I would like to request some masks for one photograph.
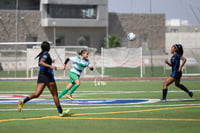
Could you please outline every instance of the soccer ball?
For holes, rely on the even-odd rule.
[[[136,36],[133,32],[129,33],[128,32],[127,38],[130,42],[131,41],[135,40]]]

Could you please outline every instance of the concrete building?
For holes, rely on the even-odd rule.
[[[200,26],[193,26],[188,24],[187,20],[173,19],[174,20],[170,20],[166,21],[166,34],[165,32],[166,38],[166,43],[165,41],[166,48],[166,52],[169,52],[171,47],[174,43],[180,43],[185,47],[183,48],[198,49],[200,48]]]
[[[107,0],[80,0],[82,1],[76,0],[35,0],[34,2],[31,0],[19,0],[18,6],[18,10],[16,10],[16,0],[2,0],[0,3],[0,37],[0,42],[13,42],[17,41],[21,42],[32,41],[41,41],[46,40],[56,42],[56,45],[85,45],[98,48],[106,35],[106,28],[108,23]],[[84,41],[82,44],[78,41],[83,37]]]
[[[103,46],[103,42],[108,34],[111,34],[119,36],[121,41],[122,46],[134,47],[138,47],[142,46],[146,52],[147,51],[155,49],[162,52],[165,48],[165,14],[124,14],[108,13],[108,0],[40,0],[0,0],[0,42],[38,42],[46,40],[53,42],[58,46],[68,45],[86,45],[90,47],[94,47],[98,49]],[[136,40],[129,42],[125,36],[130,32],[134,32],[136,35]]]
[[[143,47],[143,51],[147,53],[147,54],[152,50],[154,50],[154,54],[158,54],[163,52],[165,48],[165,15],[163,14],[122,14],[110,13],[109,16],[109,34],[115,34],[121,37],[122,45],[132,47]],[[136,39],[133,41],[128,41],[126,37],[128,32],[134,32],[136,35]]]

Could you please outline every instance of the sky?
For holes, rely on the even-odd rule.
[[[126,13],[160,13],[165,14],[165,16],[166,20],[173,19],[175,19],[188,20],[190,25],[193,25],[200,26],[200,0],[108,0],[108,8],[109,12]]]

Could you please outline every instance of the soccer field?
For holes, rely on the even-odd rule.
[[[80,86],[73,96],[76,99],[72,102],[64,97],[60,99],[63,108],[70,108],[70,112],[69,116],[63,117],[59,117],[51,96],[47,88],[40,97],[25,104],[22,112],[17,112],[17,100],[24,96],[34,92],[36,84],[36,81],[0,81],[0,132],[3,133],[33,133],[37,132],[44,133],[58,133],[62,132],[75,133],[149,133],[200,133],[200,87],[200,80],[183,80],[182,83],[195,94],[192,99],[185,93],[180,90],[173,85],[169,86],[168,101],[166,102],[160,102],[162,85],[164,81],[160,80],[115,80],[111,81],[105,81],[107,85],[101,86],[94,86],[94,81],[82,81]],[[61,91],[66,85],[67,81],[57,81],[58,90]]]

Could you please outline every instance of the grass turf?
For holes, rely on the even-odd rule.
[[[61,118],[57,116],[55,105],[25,104],[23,112],[16,112],[16,104],[0,104],[0,133],[8,133],[17,132],[23,133],[27,132],[32,133],[38,132],[45,133],[65,132],[74,133],[85,133],[83,132],[92,133],[119,133],[123,132],[130,133],[186,133],[190,132],[197,133],[200,131],[200,115],[199,117],[200,109],[200,93],[199,89],[200,83],[199,81],[183,81],[182,83],[190,89],[194,91],[194,100],[182,101],[171,101],[163,103],[155,103],[141,104],[140,106],[134,105],[64,105],[63,108],[71,108],[71,116]],[[94,83],[91,81],[82,81],[81,85],[75,93],[74,95],[75,99],[105,99],[107,98],[124,99],[128,98],[139,99],[147,98],[152,99],[160,99],[161,95],[161,90],[163,81],[107,81],[107,85],[94,87]],[[0,94],[27,94],[34,92],[36,83],[33,81],[0,81]],[[189,99],[188,95],[177,88],[172,84],[169,88],[168,99]],[[60,81],[56,83],[60,92],[66,85],[66,82]],[[51,95],[46,88],[42,95]],[[52,99],[50,96],[45,99]],[[94,108],[96,107],[103,107],[101,108]],[[40,110],[33,110],[35,109],[42,109]],[[43,109],[50,109],[48,110],[41,110]]]

